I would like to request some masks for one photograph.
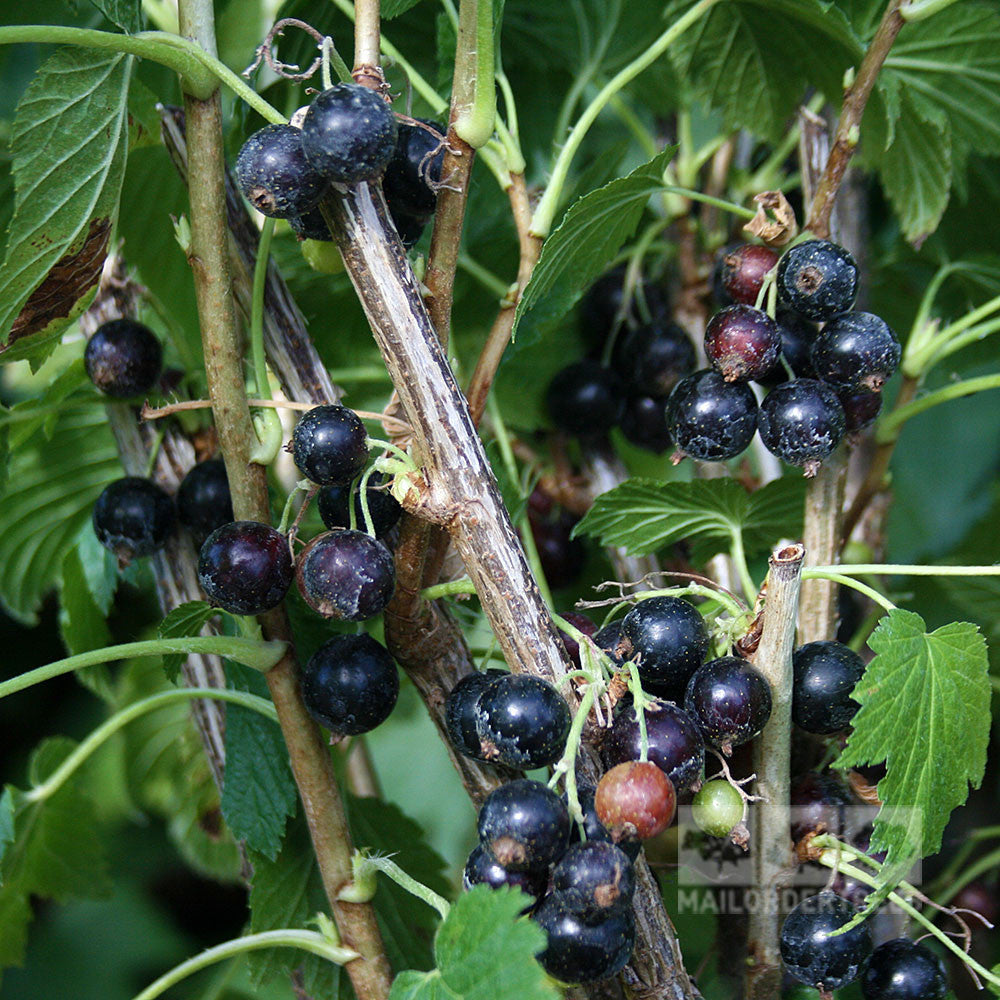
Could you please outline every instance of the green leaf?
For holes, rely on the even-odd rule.
[[[89,523],[84,523],[77,540],[76,546],[83,570],[85,584],[94,602],[103,615],[107,616],[113,603],[120,577],[116,559],[98,540]]]
[[[15,804],[14,799],[14,789],[8,786],[0,797],[0,864],[8,847],[15,839],[14,823]],[[2,885],[2,879],[0,879],[0,885]]]
[[[113,23],[127,33],[135,33],[141,30],[143,21],[141,0],[90,0],[94,5]]]
[[[390,992],[389,1000],[461,1000],[444,982],[438,969],[430,972],[407,971],[400,973],[393,981]]]
[[[732,479],[696,480],[684,483],[634,478],[599,496],[575,530],[598,538],[605,545],[626,547],[630,555],[646,555],[683,539],[692,545],[692,555],[697,564],[728,548],[736,532],[741,532],[747,554],[766,551],[782,537],[798,537],[801,532],[805,482],[802,476],[787,476],[774,481],[752,494]]]
[[[966,801],[970,784],[977,788],[983,779],[990,728],[990,692],[986,645],[976,625],[955,622],[927,634],[924,620],[917,613],[896,609],[883,618],[867,643],[876,654],[851,695],[860,705],[846,747],[833,766],[844,768],[886,761],[887,773],[877,786],[882,805],[874,824],[871,851],[888,853],[880,878],[880,888],[869,897],[866,909],[871,909],[903,878],[915,859],[937,852],[951,811]]]
[[[564,317],[586,289],[600,274],[629,237],[633,236],[650,195],[662,189],[664,172],[677,147],[669,147],[629,174],[583,196],[572,205],[558,227],[545,242],[538,262],[518,304],[512,337],[527,321],[535,335]],[[531,338],[523,335],[517,343],[527,343]]]
[[[394,18],[415,6],[421,0],[383,0],[381,7],[381,14],[383,18],[388,19]]]
[[[11,136],[16,202],[4,263],[0,269],[0,342],[8,345],[3,358],[38,357],[47,350],[80,309],[97,282],[117,208],[124,170],[128,135],[127,97],[132,58],[79,48],[60,49],[44,63],[18,105]]]
[[[197,636],[207,621],[220,612],[204,601],[188,601],[170,611],[158,625],[158,634],[160,638],[173,638]],[[172,682],[177,682],[186,654],[163,654],[163,666],[168,678]]]
[[[59,606],[60,630],[68,651],[72,655],[108,646],[113,640],[105,619],[105,615],[97,605],[88,589],[78,547],[72,547],[63,562]],[[76,672],[77,678],[102,697],[110,699],[112,692],[111,675],[107,664],[100,664]]]

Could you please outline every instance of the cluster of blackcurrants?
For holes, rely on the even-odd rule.
[[[301,128],[293,124],[270,124],[251,135],[241,149],[236,162],[237,182],[248,201],[265,216],[287,220],[299,238],[329,241],[333,238],[318,205],[335,184],[350,185],[382,178],[383,194],[403,246],[415,246],[434,211],[443,160],[443,127],[431,121],[398,122],[389,105],[374,91],[356,84],[339,83],[318,94],[301,117]]]

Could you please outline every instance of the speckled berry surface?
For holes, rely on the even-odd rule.
[[[192,466],[178,488],[176,500],[179,519],[198,541],[202,541],[215,529],[234,520],[232,501],[224,462],[220,459],[210,459]]]
[[[360,531],[339,529],[318,535],[301,552],[296,562],[296,577],[300,593],[308,604],[323,617],[346,621],[363,621],[381,612],[391,599],[395,584],[393,555],[383,543]]]
[[[684,709],[699,727],[706,742],[728,754],[733,748],[749,741],[760,733],[770,718],[772,703],[771,690],[763,674],[743,658],[729,656],[706,662],[690,678],[684,697]]]
[[[831,640],[808,643],[796,649],[793,654],[792,718],[795,723],[808,732],[819,734],[830,734],[842,731],[851,721],[859,706],[851,697],[851,693],[865,671],[865,663],[856,652],[839,642]]]
[[[477,826],[480,842],[507,870],[518,871],[541,870],[557,862],[565,852],[569,844],[570,822],[568,810],[559,795],[542,783],[526,779],[516,779],[497,788],[487,796],[480,809]]]
[[[256,615],[276,606],[282,601],[293,579],[293,566],[286,537],[269,525],[253,521],[236,521],[220,527],[211,533],[202,546],[199,554],[198,571],[199,581],[210,602],[234,614]]]
[[[632,862],[622,850],[608,841],[589,841],[571,845],[552,871],[552,884],[556,891],[573,893],[576,897],[573,908],[587,923],[597,923],[616,911],[630,907],[634,890],[634,874]]]
[[[440,182],[444,155],[444,141],[445,127],[438,122],[417,118],[418,125],[402,122],[398,123],[396,144],[382,180],[383,192],[390,209],[402,211],[411,216],[425,220],[435,211],[437,199],[436,185]]]
[[[309,164],[303,149],[301,131],[289,125],[269,124],[249,137],[239,152],[236,163],[236,176],[241,192],[254,207],[265,216],[284,219],[301,216],[316,207],[326,188],[326,179]]]
[[[867,923],[862,923],[845,934],[834,937],[829,936],[854,917],[857,911],[851,903],[827,890],[800,902],[789,914],[782,925],[779,942],[782,959],[786,969],[792,976],[807,984],[830,992],[845,986],[857,977],[864,961],[872,951],[871,935]]]
[[[717,312],[707,324],[704,341],[705,352],[714,369],[720,373],[727,382],[745,381],[763,376],[777,363],[782,347],[781,331],[776,322],[766,312],[744,304],[737,304]]]
[[[767,449],[789,464],[806,467],[807,472],[814,473],[820,462],[831,454],[841,442],[846,431],[846,419],[843,407],[833,389],[819,380],[798,378],[777,386],[768,393],[760,407],[759,427],[762,441]]]
[[[680,598],[665,595],[646,599],[637,603],[622,620],[621,642],[618,648],[625,658],[637,658],[639,674],[643,682],[663,688],[671,700],[679,700],[689,677],[703,662],[709,643],[708,632],[702,616],[692,604]]]
[[[878,391],[897,369],[901,359],[901,345],[886,322],[876,315],[865,312],[852,312],[838,317],[826,324],[813,343],[810,358],[818,378],[832,385],[840,392]]]
[[[363,424],[353,411],[343,406],[328,404],[318,406],[306,412],[296,426],[292,436],[291,449],[296,466],[303,475],[319,485],[348,485],[363,471],[368,459],[367,435]]]
[[[445,704],[445,717],[447,730],[450,742],[457,751],[467,756],[477,759],[483,758],[476,726],[475,706],[483,691],[504,672],[496,669],[492,669],[484,672],[473,672],[460,679],[449,692]]]
[[[784,253],[778,264],[777,279],[779,297],[790,308],[803,317],[816,321],[824,321],[851,309],[857,299],[859,271],[853,256],[843,247],[826,240],[809,240],[792,247]]]
[[[107,322],[98,328],[88,341],[84,353],[84,364],[88,377],[99,390],[109,396],[126,399],[148,392],[155,386],[162,370],[163,353],[161,344],[153,332],[142,324],[130,319],[119,319]]]
[[[718,280],[725,296],[734,304],[755,305],[766,275],[776,264],[779,256],[776,250],[765,246],[753,244],[742,244],[737,246],[727,248],[720,257]]]
[[[572,720],[568,704],[554,686],[541,678],[525,674],[504,674],[492,681],[477,698],[474,711],[482,758],[520,769],[531,769],[552,764],[562,755]]]
[[[721,461],[738,456],[749,446],[757,426],[757,403],[752,390],[745,383],[727,382],[715,369],[704,369],[685,378],[673,390],[667,402],[667,425],[679,451],[700,461]]]
[[[150,480],[139,477],[123,477],[107,486],[98,497],[93,510],[92,521],[93,529],[99,542],[117,556],[120,565],[126,565],[134,558],[150,555],[163,547],[174,528],[176,517],[174,502],[164,490]]]

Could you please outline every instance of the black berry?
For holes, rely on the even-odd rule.
[[[313,539],[300,554],[296,566],[296,576],[300,592],[306,602],[323,617],[347,621],[363,621],[381,612],[391,599],[395,585],[394,563],[392,555],[383,543],[360,531],[338,529],[320,535]]]
[[[98,541],[116,556],[120,566],[124,567],[135,558],[153,554],[165,545],[175,525],[176,513],[173,501],[167,493],[150,480],[139,477],[124,477],[108,485],[97,498],[92,515],[93,528]]]
[[[684,710],[697,722],[707,743],[720,749],[728,755],[733,748],[749,741],[761,732],[770,717],[772,700],[770,688],[763,674],[745,660],[738,657],[724,657],[703,664],[690,678],[684,697]]]
[[[847,394],[838,393],[838,397],[844,409],[847,435],[856,434],[874,423],[882,409],[883,398],[880,392],[861,391]]]
[[[394,708],[399,693],[399,678],[395,663],[385,647],[365,633],[354,635],[338,635],[326,641],[308,661],[303,671],[302,690],[304,704],[314,719],[337,736],[358,735],[370,731],[385,721]]]
[[[378,488],[380,481],[373,475],[364,490],[376,539],[382,539],[398,522],[402,514],[402,508],[393,496],[385,490]],[[325,526],[330,530],[350,527],[349,497],[352,491],[350,486],[330,485],[320,489],[317,495],[318,511]],[[360,489],[354,492],[353,503],[357,530],[365,530]]]
[[[781,354],[772,369],[755,380],[766,386],[772,386],[785,382],[791,377],[816,378],[810,356],[812,345],[818,333],[817,325],[785,308],[779,306],[776,317],[781,337]],[[787,373],[785,362],[792,371],[792,376]]]
[[[886,322],[876,315],[865,312],[852,312],[838,317],[825,325],[813,344],[811,351],[811,361],[818,378],[832,385],[840,392],[878,391],[897,369],[901,358],[901,345]]]
[[[444,155],[444,141],[445,127],[436,122],[418,119],[421,125],[398,123],[396,144],[382,180],[383,193],[391,210],[403,212],[412,217],[425,220],[435,211],[437,197],[436,186],[440,181]]]
[[[765,277],[774,267],[778,260],[778,253],[769,247],[752,244],[741,244],[724,250],[719,261],[718,280],[725,297],[732,303],[737,304],[755,305]]]
[[[390,205],[390,215],[404,249],[412,249],[419,241],[424,231],[427,222],[426,218],[412,216]]]
[[[344,184],[351,184],[373,179],[383,172],[395,149],[397,130],[396,119],[389,105],[374,91],[356,84],[339,83],[315,96],[304,117],[301,137],[302,147],[311,167],[326,180]]]
[[[256,615],[277,606],[283,599],[293,579],[293,568],[287,538],[269,525],[252,521],[235,521],[220,527],[211,533],[201,547],[198,566],[199,581],[209,600],[215,605],[235,614]]]
[[[624,619],[616,619],[597,632],[593,638],[598,648],[607,653],[619,667],[624,661],[622,656],[618,651],[618,646],[622,639]]]
[[[483,759],[476,724],[475,710],[479,697],[489,684],[504,672],[496,669],[492,669],[486,672],[473,672],[460,679],[448,694],[445,705],[445,716],[449,740],[457,751],[467,756],[477,759]]]
[[[693,372],[696,367],[696,353],[690,340],[681,327],[674,323],[664,321],[636,328],[623,338],[615,353],[617,368],[627,380],[630,393],[666,397],[681,378]]]
[[[581,300],[578,314],[582,337],[587,347],[599,351],[615,330],[615,324],[623,305],[626,268],[622,264],[597,279]],[[669,299],[663,285],[643,280],[641,292],[652,319],[656,320],[666,317],[669,311]],[[626,328],[634,327],[641,321],[637,298],[640,293],[637,288],[625,311],[624,320]]]
[[[553,424],[564,433],[576,436],[591,436],[605,433],[618,423],[623,408],[624,388],[618,376],[598,362],[585,359],[567,366],[554,377],[546,392],[546,406]]]
[[[865,1000],[944,1000],[948,992],[948,981],[944,964],[938,956],[924,946],[905,938],[900,938],[883,943],[873,951],[860,978],[861,991]]]
[[[850,921],[857,913],[852,903],[826,891],[802,901],[790,912],[781,929],[779,945],[785,967],[792,976],[809,985],[829,993],[853,981],[859,974],[862,964],[872,951],[871,936],[867,925],[863,923],[844,934],[834,937],[829,935]]]
[[[720,461],[735,457],[744,451],[752,440],[757,424],[757,403],[752,390],[745,383],[727,382],[715,369],[704,369],[685,378],[673,390],[667,403],[667,424],[680,452],[702,461]]]
[[[572,585],[583,571],[587,558],[586,546],[582,539],[572,537],[572,532],[578,520],[570,512],[558,507],[542,491],[534,490],[529,498],[527,511],[529,525],[545,578],[553,589],[561,589]]]
[[[620,420],[620,428],[623,435],[630,443],[646,450],[659,454],[666,452],[673,444],[666,418],[666,398],[649,396],[629,396]]]
[[[314,209],[297,216],[289,217],[287,221],[295,234],[302,240],[308,239],[332,243],[333,237],[325,220],[319,209]]]
[[[88,377],[101,392],[116,398],[128,398],[148,392],[155,386],[162,370],[163,351],[159,340],[147,327],[131,319],[118,319],[106,323],[99,327],[87,343],[84,354],[84,364]]]
[[[803,466],[806,476],[814,475],[823,459],[827,458],[837,448],[846,433],[846,420],[843,407],[832,388],[817,380],[798,378],[777,386],[770,391],[761,405],[759,423],[761,439],[768,450],[791,465]]]
[[[779,295],[784,302],[799,315],[818,322],[828,320],[851,309],[857,297],[858,287],[858,267],[852,255],[844,248],[826,240],[810,240],[794,246],[785,252],[778,264],[777,279]]]
[[[793,842],[797,842],[807,835],[827,832],[839,837],[843,835],[848,825],[848,810],[854,803],[851,793],[834,775],[827,773],[807,772],[793,779],[790,787],[789,800],[791,808],[791,834]]]
[[[520,872],[508,871],[481,845],[477,845],[469,855],[463,873],[463,888],[467,891],[476,885],[484,884],[493,889],[508,887],[517,888],[536,900],[541,899],[545,893],[548,883],[548,870]]]
[[[269,124],[249,137],[241,149],[236,162],[236,177],[242,193],[253,206],[265,216],[284,219],[301,216],[316,207],[326,189],[326,180],[308,161],[303,149],[302,132],[291,125]]]
[[[859,706],[851,697],[851,693],[864,672],[865,666],[860,656],[848,647],[836,641],[815,641],[799,647],[793,654],[793,687],[792,718],[796,725],[808,732],[816,734],[829,734],[839,732],[848,726]]]
[[[704,344],[707,357],[713,366],[727,382],[740,382],[759,378],[771,370],[777,361],[781,350],[781,334],[777,323],[765,312],[748,305],[741,304],[728,307],[715,314],[707,325]]]
[[[588,841],[583,843],[571,845],[555,867],[553,873],[553,886],[556,891],[567,893],[567,899],[573,899],[572,907],[585,922],[593,924],[604,920],[612,913],[630,907],[634,889],[634,875],[632,862],[622,850],[613,844],[605,841]]]
[[[364,470],[368,457],[367,435],[363,423],[351,409],[337,405],[322,405],[309,410],[299,421],[293,433],[291,445],[294,461],[300,472],[313,482],[322,485],[348,485]]]
[[[188,472],[181,483],[176,496],[177,510],[181,522],[200,543],[215,529],[234,520],[234,515],[225,464],[221,459],[211,459],[195,465]]]
[[[565,805],[558,795],[544,784],[526,779],[519,779],[498,787],[485,799],[479,813],[477,826],[480,842],[504,868],[513,871],[540,871],[557,862],[568,847],[570,828],[569,814]]]

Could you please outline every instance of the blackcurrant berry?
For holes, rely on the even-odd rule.
[[[878,392],[897,369],[901,358],[901,347],[891,328],[878,316],[865,312],[852,312],[838,317],[826,324],[814,342],[811,351],[811,361],[818,378],[832,385],[840,392]]]
[[[295,463],[301,473],[315,483],[322,485],[348,485],[363,471],[368,459],[367,435],[363,423],[351,409],[337,405],[321,405],[309,410],[298,422],[292,436],[291,449]]]
[[[529,498],[527,511],[529,526],[545,577],[551,588],[560,589],[573,585],[583,571],[587,558],[587,549],[582,539],[571,536],[578,519],[569,512],[554,505],[552,501],[538,490],[534,490]]]
[[[644,712],[647,738],[648,760],[660,767],[668,776],[679,794],[686,791],[701,779],[704,763],[704,742],[695,721],[673,703],[654,699]],[[635,708],[629,705],[618,714],[602,745],[603,756],[609,766],[640,759],[642,747],[641,733]]]
[[[447,730],[450,742],[458,752],[475,759],[483,759],[476,723],[475,709],[480,695],[492,681],[496,680],[504,672],[497,669],[491,669],[485,672],[473,672],[460,679],[448,694],[445,704],[445,714]]]
[[[595,809],[598,817],[616,843],[624,838],[646,840],[660,833],[670,825],[676,812],[676,794],[673,784],[663,771],[651,762],[630,761],[614,766],[600,779],[595,794]]]
[[[828,320],[851,309],[857,297],[859,271],[853,256],[844,248],[827,240],[810,240],[794,246],[785,252],[778,263],[777,280],[779,297],[799,315],[818,322]]]
[[[152,481],[139,477],[124,477],[108,485],[97,498],[92,515],[93,530],[99,542],[116,556],[121,567],[128,565],[134,558],[150,555],[164,547],[174,528],[176,517],[174,502],[168,494]]]
[[[709,635],[701,614],[688,601],[670,596],[659,596],[640,601],[631,609],[622,621],[622,642],[619,648],[623,657],[638,659],[638,670],[643,683],[655,684],[671,700],[678,701],[689,678],[702,663],[708,650]]]
[[[391,599],[395,585],[394,561],[391,553],[383,543],[360,531],[338,529],[320,535],[313,539],[299,555],[296,566],[296,577],[301,595],[308,604],[323,617],[347,621],[363,621],[381,612]]]
[[[91,382],[104,394],[117,398],[128,398],[149,392],[159,379],[162,368],[163,353],[161,344],[151,330],[132,319],[116,319],[101,325],[87,343],[84,354],[84,365]]]
[[[234,520],[234,515],[225,464],[221,459],[211,459],[195,465],[188,472],[181,483],[176,496],[177,509],[180,521],[200,543],[215,529]]]
[[[843,407],[832,388],[817,380],[798,378],[777,386],[770,391],[761,405],[759,423],[761,438],[766,448],[773,454],[792,465],[802,466],[807,476],[815,475],[820,463],[837,449],[846,431],[846,420]]]
[[[880,392],[874,392],[862,391],[862,392],[842,394],[838,392],[838,397],[844,409],[846,425],[846,434],[851,435],[856,434],[874,423],[882,409],[883,398]]]
[[[236,162],[236,176],[240,189],[249,202],[265,216],[284,219],[299,217],[316,207],[326,190],[326,180],[308,161],[303,149],[302,132],[291,125],[269,124],[249,137],[241,149]]]
[[[288,222],[290,227],[300,240],[310,239],[325,242],[332,242],[333,237],[325,220],[319,209],[314,209],[297,216],[288,217]]]
[[[440,182],[444,156],[444,141],[445,127],[433,121],[418,119],[420,125],[398,123],[396,144],[382,180],[383,193],[390,208],[401,211],[412,217],[425,220],[435,211],[437,198],[436,185]]]
[[[857,978],[862,965],[872,950],[871,934],[864,922],[845,934],[834,937],[830,935],[851,920],[857,912],[852,904],[831,892],[825,891],[801,901],[789,914],[781,927],[779,946],[785,967],[792,976],[809,985],[828,992],[841,988]]]
[[[252,521],[235,521],[220,527],[211,533],[201,547],[198,566],[199,581],[210,602],[234,614],[257,615],[278,605],[283,599],[291,583],[294,572],[287,538],[269,525]]]
[[[585,922],[592,924],[604,920],[613,912],[630,907],[634,889],[634,875],[632,862],[623,851],[612,843],[601,841],[588,841],[584,843],[571,845],[553,870],[553,888],[568,895],[564,898],[573,900],[572,907]]]
[[[571,625],[588,637],[594,636],[597,631],[597,625],[589,618],[582,614],[574,612],[567,612],[562,617]],[[581,668],[581,655],[579,642],[560,628],[559,633],[563,643],[570,658],[577,668]]]
[[[395,149],[397,130],[396,119],[389,105],[374,91],[356,84],[339,83],[315,96],[303,120],[301,139],[303,149],[311,167],[328,181],[344,184],[352,184],[376,178],[383,172]]]
[[[699,829],[710,836],[717,837],[726,837],[742,820],[745,806],[739,791],[725,779],[714,779],[705,783],[692,800],[692,820]]]
[[[682,328],[674,323],[664,321],[636,328],[624,337],[615,352],[616,366],[626,379],[631,393],[661,397],[667,397],[679,380],[696,369],[696,353],[690,340]]]
[[[562,754],[572,721],[570,710],[563,696],[546,680],[527,674],[505,674],[490,683],[478,698],[475,709],[476,723],[483,758],[520,769],[533,769],[554,763]]]
[[[613,332],[623,303],[626,268],[622,264],[598,278],[581,300],[578,313],[582,338],[588,348],[599,351]],[[642,294],[652,319],[657,320],[666,317],[669,312],[669,299],[665,288],[661,285],[645,280],[642,284]],[[639,322],[638,289],[631,299],[624,318],[626,328],[635,327]]]
[[[795,778],[791,783],[789,797],[791,809],[791,837],[796,843],[807,835],[827,832],[841,837],[846,830],[849,816],[847,811],[854,803],[851,793],[834,775],[828,773],[808,772]]]
[[[378,488],[381,482],[373,475],[364,491],[376,539],[383,539],[398,522],[402,514],[402,507],[388,491]],[[331,530],[350,527],[349,495],[353,492],[349,486],[331,485],[320,489],[317,495],[318,512],[325,526]],[[354,492],[353,503],[357,530],[365,530],[360,489]]]
[[[704,369],[685,378],[674,388],[667,402],[667,424],[680,452],[702,461],[722,461],[740,455],[750,444],[757,426],[757,402],[751,389],[745,383],[727,382],[715,369]]]
[[[760,384],[771,387],[787,381],[791,377],[816,378],[810,356],[812,345],[818,333],[817,325],[787,309],[779,306],[776,317],[781,337],[781,353],[777,361],[770,371],[756,379]],[[792,376],[787,373],[785,363],[792,369]]]
[[[774,267],[778,260],[779,254],[769,247],[752,244],[742,244],[725,249],[720,259],[719,280],[721,287],[729,301],[735,304],[755,305],[765,277]]]
[[[860,977],[861,992],[865,1000],[944,1000],[948,993],[948,981],[944,964],[938,956],[924,946],[904,937],[883,943],[873,951]]]
[[[707,325],[704,344],[707,357],[713,366],[727,382],[740,382],[758,378],[770,371],[778,359],[781,347],[781,335],[778,325],[767,313],[752,306],[740,304],[728,307],[715,314]]]
[[[793,654],[793,687],[792,717],[796,725],[808,732],[816,734],[829,734],[839,732],[848,726],[859,706],[851,697],[851,693],[864,672],[865,666],[860,656],[848,647],[836,641],[815,641],[799,647]]]
[[[625,439],[634,445],[657,454],[662,454],[671,448],[673,442],[666,420],[666,398],[649,396],[629,396],[620,420],[620,428]]]
[[[641,848],[641,842],[635,837],[623,837],[616,842],[598,817],[594,804],[596,789],[589,785],[578,782],[577,795],[583,816],[583,834],[586,841],[596,841],[616,844],[626,855],[631,862],[635,861]],[[579,825],[571,823],[571,843],[582,843]]]
[[[557,862],[565,852],[569,844],[570,822],[567,808],[558,795],[544,784],[526,779],[519,779],[498,787],[486,797],[480,809],[477,826],[480,842],[504,868],[513,871],[540,871]]]
[[[608,654],[619,667],[624,661],[622,656],[618,651],[618,646],[622,639],[623,629],[623,619],[616,619],[597,632],[593,638],[597,647]]]
[[[564,433],[575,436],[590,436],[606,433],[619,422],[624,402],[624,387],[616,374],[597,362],[585,359],[571,364],[556,374],[546,392],[546,406],[553,424]]]
[[[518,888],[534,900],[540,900],[545,893],[548,885],[548,874],[547,869],[523,872],[508,871],[481,845],[477,845],[469,855],[463,873],[463,888],[467,891],[477,885],[484,884],[495,890],[506,887]]]
[[[425,229],[427,220],[424,218],[412,216],[390,205],[389,209],[392,220],[403,247],[408,250],[413,248],[419,241]]]
[[[395,706],[399,690],[399,678],[395,662],[384,646],[365,633],[353,635],[337,635],[326,641],[307,662],[302,675],[302,693],[305,706],[314,719],[338,737],[366,733],[378,726],[389,716]]]
[[[706,662],[690,677],[684,698],[684,709],[698,724],[707,743],[720,749],[728,755],[733,748],[749,741],[761,732],[770,717],[772,704],[771,690],[763,674],[744,659],[730,656]]]

